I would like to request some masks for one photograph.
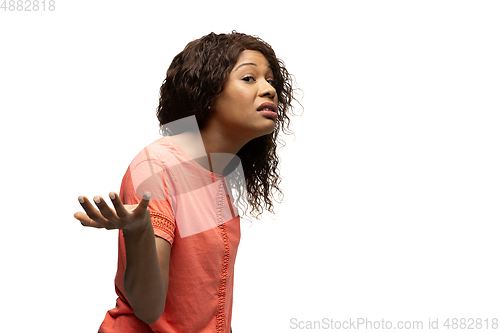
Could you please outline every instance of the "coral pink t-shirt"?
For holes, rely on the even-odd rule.
[[[115,281],[115,289],[118,296],[115,308],[108,311],[99,329],[100,333],[154,332],[171,333],[229,333],[231,325],[234,265],[240,238],[240,219],[236,208],[231,202],[231,194],[228,190],[223,176],[211,172],[190,158],[168,135],[157,140],[142,150],[134,159],[128,168],[123,178],[120,191],[120,197],[124,204],[138,204],[144,191],[152,192],[149,207],[155,235],[171,243],[171,251],[169,271],[169,283],[164,312],[155,324],[149,325],[137,318],[124,292],[123,277],[126,261],[123,234],[119,231],[118,252],[118,266]]]

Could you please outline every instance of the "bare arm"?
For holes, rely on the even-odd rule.
[[[160,317],[164,310],[166,295],[168,288],[168,266],[170,255],[170,243],[160,238],[155,237],[152,225],[140,233],[128,234],[124,233],[125,246],[126,252],[126,266],[124,274],[124,286],[126,297],[130,302],[136,316],[148,324],[154,324]],[[163,265],[158,264],[162,261]]]
[[[111,209],[102,198],[95,196],[94,200],[99,210],[95,209],[88,199],[82,196],[78,199],[87,214],[79,212],[74,215],[83,225],[97,228],[116,229],[121,229],[125,240],[126,258],[126,266],[124,276],[124,285],[126,297],[130,302],[136,316],[148,324],[154,324],[163,313],[168,287],[168,274],[171,245],[161,238],[155,237],[148,208],[149,196],[145,195],[139,205],[123,205],[119,197],[113,193],[109,193],[115,210]]]

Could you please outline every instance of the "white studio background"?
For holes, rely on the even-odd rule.
[[[1,331],[96,332],[107,310],[115,306],[114,277],[116,268],[117,232],[83,228],[71,215],[81,210],[77,195],[96,196],[119,190],[121,179],[132,158],[145,146],[159,137],[155,114],[159,88],[172,59],[190,41],[212,32],[238,31],[259,36],[271,44],[303,90],[303,115],[292,118],[295,135],[286,137],[287,146],[281,151],[284,203],[276,207],[277,217],[242,224],[242,237],[236,267],[233,315],[234,333],[304,331],[308,321],[363,319],[374,321],[422,320],[427,326],[428,318],[499,318],[500,276],[499,262],[500,154],[500,80],[500,4],[495,1],[276,1],[272,2],[74,1],[55,0],[56,9],[34,12],[0,10],[0,106],[2,117],[2,236],[1,249],[3,301]]]

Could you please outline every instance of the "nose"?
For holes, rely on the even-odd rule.
[[[263,97],[269,97],[274,100],[274,99],[276,95],[276,90],[273,85],[272,85],[267,81],[263,81],[260,91],[260,96]]]

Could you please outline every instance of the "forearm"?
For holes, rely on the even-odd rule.
[[[148,324],[152,324],[156,322],[163,312],[165,304],[167,290],[163,278],[159,262],[157,253],[153,228],[152,225],[145,230],[139,233],[128,234],[124,233],[125,246],[126,250],[126,266],[124,274],[124,287],[126,296],[130,303],[136,316]]]

